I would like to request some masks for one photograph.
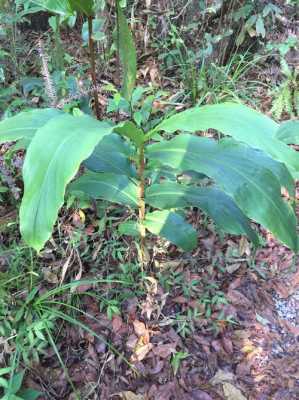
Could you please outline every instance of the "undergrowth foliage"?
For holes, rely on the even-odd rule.
[[[131,34],[120,6],[117,1],[119,52],[123,72],[122,104],[132,118],[124,122],[98,121],[78,110],[71,115],[53,108],[28,111],[2,121],[0,125],[0,142],[19,141],[21,148],[26,142],[26,155],[23,169],[24,191],[20,212],[20,229],[26,243],[40,251],[50,236],[60,208],[63,204],[65,192],[83,192],[94,198],[121,204],[136,211],[136,219],[121,225],[121,233],[140,237],[140,253],[143,264],[146,258],[145,231],[164,237],[188,252],[196,247],[197,237],[195,229],[185,221],[179,209],[195,206],[206,212],[222,230],[230,233],[247,235],[256,247],[259,243],[258,235],[250,223],[250,219],[263,225],[292,250],[297,251],[296,218],[291,204],[294,197],[294,181],[299,175],[299,156],[276,136],[280,126],[272,120],[240,104],[228,103],[195,107],[156,122],[151,121],[152,98],[144,103],[149,105],[147,110],[138,110],[136,98],[140,100],[143,92],[141,88],[134,89],[136,77],[136,53]],[[63,9],[58,10],[48,2],[45,6],[51,11],[68,13],[81,12],[88,18],[93,15],[92,2],[66,2]],[[199,136],[197,132],[213,129],[220,133],[219,140]],[[192,171],[196,176],[188,186],[178,179],[188,171]],[[286,188],[290,197],[289,203],[281,198],[281,188]],[[82,163],[86,166],[83,175],[72,181]],[[203,177],[207,178],[208,184],[203,186]],[[167,138],[160,135],[164,132],[168,133]],[[95,65],[91,58],[91,70]]]
[[[256,80],[248,81],[243,77],[256,68],[261,57],[251,58],[251,54],[240,55],[237,51],[251,36],[265,40],[268,20],[280,18],[282,10],[273,4],[255,4],[251,1],[237,2],[215,2],[209,7],[199,1],[200,16],[209,20],[218,17],[224,27],[215,35],[202,31],[203,39],[202,48],[192,51],[181,38],[172,18],[164,17],[170,29],[170,43],[163,46],[165,52],[160,58],[171,73],[176,68],[182,78],[182,90],[193,106],[185,111],[165,111],[162,88],[137,86],[137,55],[132,34],[125,16],[126,1],[117,0],[108,4],[114,12],[115,29],[112,34],[111,54],[117,56],[117,75],[122,74],[119,91],[110,83],[104,86],[114,95],[108,101],[107,114],[113,118],[104,117],[100,105],[99,75],[97,71],[96,52],[107,39],[104,31],[105,19],[101,13],[107,4],[104,0],[26,0],[0,2],[6,12],[12,15],[13,24],[9,32],[14,78],[20,74],[15,43],[16,22],[41,11],[50,13],[49,24],[53,34],[54,46],[49,57],[45,39],[36,42],[42,78],[27,77],[18,81],[17,87],[21,86],[25,96],[37,89],[47,107],[27,110],[10,117],[11,113],[30,103],[18,99],[19,89],[14,88],[0,96],[0,108],[5,110],[5,117],[0,123],[0,143],[9,149],[0,159],[0,206],[4,205],[11,191],[15,199],[10,205],[15,208],[21,192],[19,181],[7,167],[7,162],[14,166],[14,156],[24,159],[22,170],[24,189],[19,214],[20,230],[24,244],[11,237],[3,247],[9,270],[0,273],[0,342],[4,337],[5,351],[0,356],[0,361],[8,362],[0,371],[0,394],[5,399],[37,399],[41,393],[32,389],[23,390],[26,369],[39,362],[46,349],[51,346],[70,386],[76,392],[55,342],[57,320],[70,324],[96,338],[133,370],[133,366],[110,342],[89,327],[89,321],[99,322],[85,310],[85,299],[89,298],[114,322],[121,318],[124,302],[135,297],[146,298],[145,303],[139,304],[143,314],[146,301],[150,304],[147,319],[151,318],[154,298],[160,285],[166,297],[178,287],[190,301],[195,297],[200,309],[189,307],[177,309],[171,323],[183,339],[197,331],[194,321],[201,318],[210,319],[215,337],[226,323],[237,324],[233,315],[225,314],[221,306],[229,304],[221,283],[210,282],[213,268],[194,279],[186,279],[181,269],[171,268],[157,274],[156,279],[147,275],[151,260],[149,236],[158,236],[172,243],[186,253],[198,248],[198,226],[188,218],[193,207],[203,211],[207,221],[213,220],[219,232],[247,236],[255,249],[265,243],[259,234],[261,225],[295,253],[298,249],[295,182],[299,175],[299,157],[293,145],[299,144],[299,124],[294,119],[281,124],[241,103],[255,104],[253,94],[262,84]],[[61,281],[47,265],[43,268],[31,248],[40,253],[50,239],[61,208],[73,206],[75,200],[81,204],[92,204],[97,215],[112,203],[117,222],[109,224],[109,235],[106,231],[106,214],[97,225],[98,230],[92,238],[78,230],[69,241],[64,236],[55,249],[62,258],[70,256],[62,268]],[[90,79],[79,85],[76,77],[67,75],[63,65],[74,63],[74,58],[64,53],[60,36],[62,27],[73,28],[76,21],[82,24],[82,45],[88,48]],[[286,112],[292,118],[298,115],[298,72],[281,57],[280,61],[283,79],[272,100],[272,114],[279,120]],[[169,360],[174,375],[178,374],[181,363],[194,355],[174,349]],[[100,279],[81,280],[85,262],[100,274]],[[79,264],[79,271],[71,283],[62,284],[72,266],[72,256]],[[6,219],[6,238],[16,223],[13,216]],[[90,93],[93,97],[96,118],[92,117],[88,104]],[[89,241],[81,261],[79,252],[84,240]],[[169,104],[176,105],[180,94],[178,89]],[[50,290],[41,284],[42,280],[58,286]],[[181,17],[192,2],[186,2],[177,17]],[[0,66],[0,82],[5,81],[5,70]],[[8,99],[11,94],[17,97],[10,108]],[[151,24],[151,12],[146,13],[147,27]],[[132,243],[137,245],[139,260],[134,262],[136,251]],[[78,218],[85,219],[85,214],[80,209]],[[218,55],[211,62],[214,49]],[[0,51],[0,61],[7,53]],[[203,288],[198,292],[199,279]],[[20,162],[14,167],[20,172]],[[101,242],[93,249],[96,239]],[[155,289],[149,290],[149,281]],[[0,29],[3,17],[0,12]],[[171,5],[183,3],[178,0]]]

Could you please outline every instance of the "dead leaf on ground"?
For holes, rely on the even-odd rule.
[[[134,349],[133,353],[131,357],[131,362],[139,362],[143,360],[152,349],[153,348],[153,344],[151,343],[143,344],[142,340],[138,340],[137,344]]]
[[[148,343],[149,341],[149,330],[148,330],[143,322],[136,320],[134,322],[133,320],[133,325],[135,333],[138,337],[143,337],[144,343]]]
[[[211,384],[213,385],[217,385],[217,384],[229,381],[233,381],[234,377],[235,377],[234,374],[228,371],[220,370],[218,370],[216,374],[214,376],[210,381]]]
[[[230,383],[228,382],[224,382],[223,385],[223,391],[226,399],[229,400],[247,400],[246,396],[245,398],[244,396],[240,390]]]
[[[146,400],[146,396],[145,398],[144,395],[140,394],[136,394],[130,391],[126,391],[118,394],[122,400]]]
[[[214,400],[207,392],[197,389],[195,390],[193,390],[191,394],[191,398],[195,400]]]
[[[49,267],[46,267],[42,268],[43,277],[46,282],[53,284],[57,284],[59,281],[58,275],[56,273],[52,272],[50,268]]]
[[[241,267],[242,263],[233,263],[235,264],[230,264],[226,265],[226,269],[228,273],[233,274],[235,272]]]
[[[176,348],[175,344],[171,343],[173,344],[162,344],[157,346],[153,348],[153,353],[158,356],[162,358],[166,358],[176,351],[175,346]]]

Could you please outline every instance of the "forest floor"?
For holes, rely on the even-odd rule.
[[[44,392],[41,400],[75,399],[126,400],[293,400],[299,399],[299,258],[280,244],[267,232],[259,230],[265,244],[256,253],[245,238],[220,235],[198,210],[190,211],[189,220],[199,231],[199,247],[191,254],[185,254],[166,241],[147,240],[152,259],[143,277],[138,267],[137,252],[131,238],[114,235],[115,228],[121,220],[119,207],[111,206],[101,219],[93,209],[82,212],[75,209],[63,210],[53,238],[34,261],[38,292],[41,296],[48,291],[58,289],[57,302],[70,304],[75,311],[68,311],[69,320],[58,320],[54,334],[55,346],[48,345],[39,360],[29,366],[24,385]],[[17,218],[14,206],[0,206],[1,227],[9,222],[12,227],[0,230],[1,249],[0,256],[0,274],[7,274],[17,250],[11,245],[13,235],[20,244],[15,227]],[[151,84],[160,84],[170,91],[176,88],[164,82],[159,73],[158,62],[152,56],[140,69],[140,80],[151,80]],[[13,353],[15,348],[4,344],[5,338],[0,337],[0,362]],[[262,90],[256,94],[261,99],[260,108],[268,114],[270,110],[268,94]],[[11,296],[25,301],[28,293],[18,288]],[[59,293],[59,288],[75,281],[80,282],[68,292]],[[75,58],[75,40],[67,36],[68,46]],[[3,146],[0,150],[0,161],[7,148]],[[57,352],[67,369],[62,369]],[[265,77],[270,70],[258,71]],[[106,100],[104,94],[101,99],[105,106]],[[299,200],[299,185],[296,199]]]

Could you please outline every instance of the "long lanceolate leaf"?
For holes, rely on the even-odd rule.
[[[33,3],[38,5],[42,7],[45,10],[62,15],[71,15],[75,11],[72,7],[70,3],[70,0],[32,0]]]
[[[275,137],[279,140],[287,144],[299,144],[299,120],[290,120],[281,124],[276,133],[275,132]]]
[[[173,182],[159,184],[155,184],[149,187],[146,192],[146,202],[154,207],[163,209],[180,208],[195,206],[200,208],[209,215],[224,232],[235,234],[247,235],[257,247],[259,243],[259,239],[257,234],[251,227],[249,220],[231,198],[222,191],[213,187],[201,187],[187,186]]]
[[[20,226],[23,237],[27,243],[38,251],[42,248],[44,244],[49,238],[59,210],[63,203],[66,185],[74,176],[83,160],[89,157],[95,147],[103,137],[111,132],[112,128],[109,124],[99,122],[88,116],[75,117],[65,114],[49,121],[49,122],[37,131],[29,146],[23,169],[23,174],[25,189],[20,211]]]
[[[84,161],[84,165],[90,170],[94,172],[108,172],[118,174],[132,176],[136,176],[136,171],[129,160],[129,158],[133,153],[132,147],[118,135],[113,133],[104,138],[96,147],[91,155],[88,159]]]
[[[72,183],[69,188],[72,191],[81,191],[96,199],[101,199],[116,203],[118,203],[135,208],[138,206],[137,186],[124,175],[118,175],[110,173],[97,173],[89,171]]]
[[[296,218],[292,209],[281,197],[282,176],[288,174],[284,171],[279,175],[277,170],[274,174],[269,168],[269,159],[266,155],[262,156],[258,150],[248,148],[231,140],[226,140],[219,143],[211,139],[198,137],[187,134],[182,134],[169,141],[153,144],[148,147],[148,156],[181,171],[193,170],[205,174],[214,180],[227,194],[231,196],[243,212],[250,218],[263,225],[272,232],[275,236],[296,252],[298,243],[296,231]],[[280,164],[281,171],[287,168]],[[265,166],[263,166],[263,157],[265,161]],[[255,163],[256,157],[259,161]]]
[[[255,148],[261,149],[275,159],[286,164],[294,177],[299,179],[299,154],[275,137],[279,125],[269,118],[243,105],[234,103],[222,103],[224,104],[209,105],[190,109],[177,114],[165,120],[151,131],[148,133],[147,138],[153,137],[155,133],[162,130],[171,133],[180,130],[191,132],[202,131],[209,129],[214,129],[226,135],[230,136]]]
[[[33,3],[39,5],[44,9],[49,11],[55,13],[62,15],[69,15],[75,13],[73,12],[78,12],[83,14],[87,16],[91,16],[94,12],[93,8],[94,2],[93,0],[32,0]]]
[[[131,100],[132,93],[135,86],[136,78],[137,67],[136,52],[132,34],[129,28],[124,14],[120,6],[119,0],[116,0],[117,13],[118,17],[118,46],[120,59],[122,66],[123,71],[123,76],[122,95],[127,101]]]
[[[197,234],[194,228],[184,220],[184,218],[178,214],[167,210],[161,211],[155,211],[147,214],[144,223],[145,226],[150,232],[165,238],[181,248],[186,251],[190,251],[196,247],[197,243]]]
[[[92,16],[94,13],[94,0],[69,0],[71,7],[74,11],[81,13],[87,16]]]
[[[38,110],[33,110],[25,112],[22,112],[15,116],[5,119],[0,122],[0,143],[19,140],[25,138],[29,140],[33,137],[38,128],[39,128],[46,124],[50,120],[55,117],[62,115],[62,112],[51,108],[46,109]]]

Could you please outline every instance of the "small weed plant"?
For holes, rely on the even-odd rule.
[[[294,179],[298,178],[299,168],[299,155],[279,138],[279,125],[269,118],[239,103],[224,103],[194,108],[165,117],[153,118],[152,113],[155,96],[150,96],[141,101],[145,90],[135,86],[136,74],[136,52],[131,34],[121,8],[117,2],[119,38],[118,44],[123,74],[123,84],[117,107],[125,109],[129,119],[118,123],[110,120],[99,121],[75,109],[71,115],[55,108],[31,110],[3,120],[0,125],[0,142],[17,141],[27,149],[23,169],[24,193],[20,210],[20,229],[25,242],[39,252],[50,236],[66,193],[84,193],[96,200],[100,199],[130,207],[132,218],[119,226],[120,233],[138,238],[140,259],[143,265],[147,262],[146,232],[163,237],[186,251],[190,251],[197,246],[197,234],[195,228],[183,219],[183,209],[196,206],[201,209],[212,218],[220,229],[231,234],[247,235],[255,246],[259,245],[259,236],[252,226],[250,219],[261,224],[292,250],[297,251],[298,241],[296,230],[296,218],[293,207],[294,197]],[[92,2],[85,2],[80,9],[89,18],[92,14]],[[219,132],[218,139],[199,135],[210,129]],[[182,176],[191,171],[194,178],[187,184],[183,183]],[[281,198],[281,188],[288,190],[290,202]],[[77,178],[77,173],[82,163],[85,167],[84,173]]]

